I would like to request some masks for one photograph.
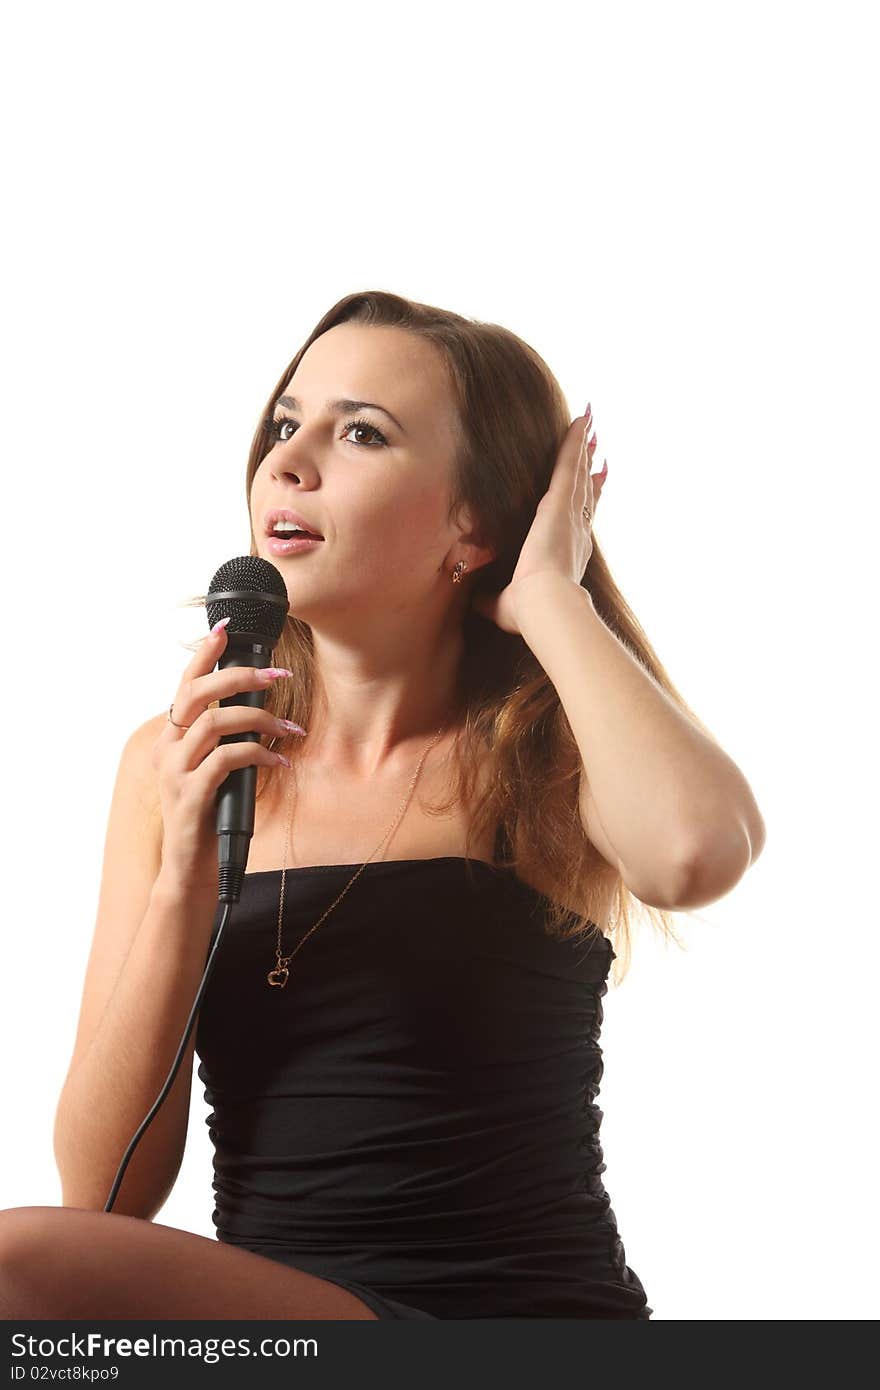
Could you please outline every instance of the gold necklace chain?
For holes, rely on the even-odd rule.
[[[291,779],[288,798],[288,815],[285,836],[284,861],[282,868],[276,955],[276,966],[266,974],[269,986],[285,987],[290,974],[289,963],[309,937],[333,910],[396,828],[406,811],[412,798],[421,769],[427,755],[437,742],[444,730],[441,726],[422,755],[404,801],[391,826],[368,859],[358,870],[336,899],[306,934],[292,953],[286,957],[282,955],[281,944],[285,885],[294,799],[293,795],[295,770],[291,769]]]

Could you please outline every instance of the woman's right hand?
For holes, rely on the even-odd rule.
[[[253,739],[219,743],[222,736],[254,730],[274,738],[286,735],[289,729],[271,713],[258,706],[241,704],[209,709],[211,702],[248,690],[265,690],[274,678],[291,674],[282,670],[232,665],[215,670],[227,640],[225,627],[207,635],[183,673],[170,713],[179,725],[190,725],[183,733],[168,719],[154,746],[153,757],[161,805],[163,832],[161,877],[178,892],[217,901],[219,894],[218,845],[216,826],[216,793],[231,770],[252,765],[275,765],[282,757]]]

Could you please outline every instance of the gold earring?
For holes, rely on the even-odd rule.
[[[460,582],[463,571],[467,568],[467,562],[464,560],[459,560],[455,566],[452,575],[452,582],[456,583]]]

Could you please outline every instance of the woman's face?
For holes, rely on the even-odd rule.
[[[310,346],[275,405],[271,447],[252,478],[251,515],[258,553],[276,566],[286,580],[292,613],[308,622],[322,614],[382,609],[386,619],[420,604],[438,585],[451,583],[442,563],[461,531],[447,517],[456,417],[442,359],[431,345],[402,329],[346,323],[329,330]],[[266,514],[275,507],[296,511],[325,540],[289,555],[273,555],[268,548]],[[372,404],[346,408],[332,405],[340,399]]]

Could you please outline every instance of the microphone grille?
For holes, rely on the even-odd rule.
[[[273,647],[282,633],[289,608],[289,600],[285,581],[276,566],[259,556],[245,555],[229,560],[219,567],[211,580],[206,599],[207,622],[211,628],[223,617],[230,617],[226,634],[247,633]]]

